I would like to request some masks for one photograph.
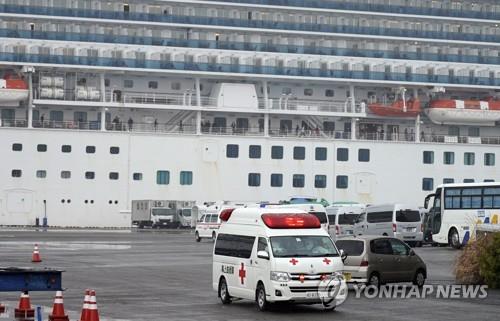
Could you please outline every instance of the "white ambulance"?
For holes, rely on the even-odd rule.
[[[343,270],[343,262],[339,252],[328,234],[322,227],[317,217],[302,210],[291,208],[238,208],[225,210],[220,214],[222,222],[214,248],[213,261],[213,288],[218,294],[223,304],[229,304],[233,298],[256,300],[259,310],[265,310],[270,302],[286,302],[310,304],[322,303],[318,296],[320,284],[323,280],[338,276]]]
[[[207,238],[211,239],[215,241],[221,222],[219,216],[221,210],[220,206],[216,205],[212,205],[210,206],[197,206],[193,207],[193,210],[196,214],[198,218],[195,229],[195,238],[196,242],[200,242],[203,238]]]

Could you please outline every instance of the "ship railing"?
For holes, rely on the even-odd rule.
[[[196,125],[190,124],[186,124],[167,122],[154,122],[140,123],[124,121],[114,121],[106,123],[106,131],[138,132],[159,133],[167,133],[190,134],[196,134]]]
[[[322,130],[318,128],[311,129],[295,128],[296,129],[284,127],[282,128],[269,128],[269,135],[275,137],[285,137],[308,138],[319,138],[326,139],[324,138],[337,139],[343,139],[347,140],[351,139],[351,132],[341,131],[328,131]]]
[[[280,98],[274,98],[268,99],[268,109],[273,110],[307,111],[314,112],[322,112],[345,113],[359,113],[364,114],[366,111],[366,104],[362,103],[355,103],[354,110],[351,101],[348,100],[344,101],[336,101],[314,100],[306,100],[291,98],[285,96]],[[264,109],[266,108],[265,99],[259,99],[259,108]]]
[[[116,91],[106,91],[106,102],[128,103],[141,104],[153,104],[170,105],[193,106],[197,106],[197,101],[195,93],[186,92],[182,94],[149,93],[131,92],[126,92],[124,93]],[[210,107],[216,105],[216,100],[210,97],[202,96],[200,100],[202,106]]]

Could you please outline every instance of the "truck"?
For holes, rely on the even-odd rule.
[[[140,228],[150,227],[153,228],[191,228],[191,211],[185,210],[190,208],[196,202],[192,201],[162,200],[132,200],[132,211],[131,215],[132,219],[132,224]]]

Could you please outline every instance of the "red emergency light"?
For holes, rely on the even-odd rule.
[[[219,216],[219,217],[221,220],[222,221],[228,221],[231,215],[234,210],[234,208],[229,208],[222,210]]]
[[[303,214],[299,213],[291,214],[262,214],[261,218],[266,226],[270,228],[276,229],[301,228],[320,228],[321,226],[319,219],[315,215],[309,214]]]

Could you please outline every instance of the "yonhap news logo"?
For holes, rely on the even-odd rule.
[[[424,285],[421,288],[415,285],[395,284],[390,284],[379,287],[362,285],[354,285],[353,289],[355,293],[355,298],[366,298],[370,299],[379,298],[393,299],[397,298],[402,299],[424,299],[428,298],[445,299],[483,299],[487,298],[488,292],[487,294],[488,285],[462,285],[458,284],[440,285]]]
[[[345,279],[342,273],[335,273],[334,274],[323,277],[318,287],[318,296],[325,309],[333,309],[337,306],[341,304],[346,300],[348,293],[348,287]]]

